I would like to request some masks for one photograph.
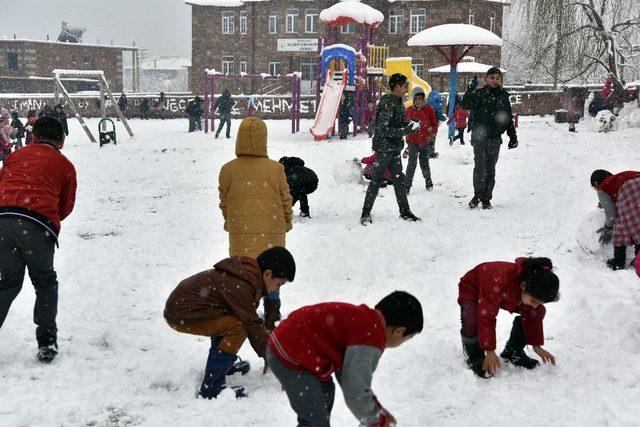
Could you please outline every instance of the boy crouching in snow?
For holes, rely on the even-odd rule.
[[[266,352],[268,364],[286,392],[292,408],[297,414],[299,426],[329,426],[335,391],[335,386],[331,377],[334,372],[341,387],[348,407],[363,426],[392,426],[397,422],[390,413],[381,406],[371,389],[372,375],[384,350],[400,346],[423,329],[423,314],[421,304],[413,295],[397,290],[381,300],[373,309],[363,305],[358,306],[337,302],[325,303],[303,307],[290,314],[270,335]]]
[[[237,354],[247,337],[258,356],[264,358],[268,332],[262,320],[256,312],[260,300],[269,294],[278,291],[281,286],[294,280],[296,268],[294,259],[289,251],[281,247],[273,247],[263,252],[255,259],[247,257],[231,257],[218,262],[213,269],[202,272],[183,280],[167,299],[164,316],[169,325],[178,332],[211,337],[211,346],[199,395],[208,399],[215,398],[226,387],[225,376],[238,372],[246,374],[250,368],[247,362],[237,361]],[[236,397],[246,396],[244,388],[235,388]]]

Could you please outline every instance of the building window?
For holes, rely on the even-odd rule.
[[[349,23],[351,24],[346,24],[341,26],[340,28],[340,32],[343,34],[355,34],[355,23]]]
[[[414,58],[413,60],[412,58],[412,66],[413,70],[416,74],[418,77],[423,78],[425,77],[424,66],[424,59],[418,59]]]
[[[86,65],[90,65],[91,63],[91,58],[87,56],[85,57],[84,58],[84,64]]]
[[[410,32],[413,34],[423,31],[425,29],[426,19],[426,9],[412,9],[410,19]]]
[[[495,12],[491,12],[489,18],[489,31],[494,32],[495,34],[496,28],[496,14]]]
[[[7,67],[9,71],[19,71],[18,68],[18,53],[16,52],[8,52],[7,54],[6,52],[6,57]]]
[[[240,34],[247,34],[248,21],[247,18],[247,12],[245,11],[241,11],[239,17],[239,28]]]
[[[475,25],[475,12],[473,9],[469,9],[468,18],[468,24],[471,25]]]
[[[277,12],[271,12],[271,13],[268,20],[268,30],[269,34],[276,34],[277,32]]]
[[[235,34],[235,13],[231,11],[222,11],[222,34]]]
[[[247,61],[245,60],[241,60],[239,64],[239,69],[240,73],[247,73]]]
[[[316,33],[318,24],[318,9],[307,9],[305,15],[305,33]]]
[[[77,64],[77,60],[75,55],[72,55],[71,59],[71,63],[73,64]]]
[[[301,58],[300,68],[301,70],[301,81],[312,81],[316,79],[317,61],[313,58]]]
[[[235,58],[226,56],[222,58],[222,73],[227,74],[229,74],[233,72],[234,59]]]
[[[389,17],[389,34],[401,34],[403,29],[404,21],[404,10],[392,10]]]
[[[297,33],[298,31],[298,9],[287,9],[286,12],[286,32],[289,33]]]
[[[268,70],[270,75],[275,76],[279,75],[280,73],[281,62],[278,60],[270,60],[268,64],[269,70]]]

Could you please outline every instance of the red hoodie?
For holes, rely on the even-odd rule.
[[[76,189],[76,172],[74,166],[58,149],[49,143],[40,141],[24,147],[10,155],[4,160],[4,164],[0,174],[0,216],[7,216],[25,218],[37,223],[57,237],[60,229],[61,220],[65,219],[72,211],[74,206]]]
[[[522,271],[525,258],[517,258],[514,263],[508,262],[489,262],[478,265],[461,278],[459,285],[459,294],[458,303],[465,301],[477,301],[477,319],[478,337],[481,348],[488,351],[496,349],[496,318],[500,309],[521,314],[523,327],[527,344],[540,346],[544,343],[543,322],[546,310],[542,304],[535,308],[522,303],[520,275]]]
[[[617,202],[618,193],[623,184],[627,181],[633,179],[640,177],[640,172],[636,171],[626,171],[608,177],[602,181],[602,182],[597,189],[605,192],[610,195],[613,201]]]
[[[410,121],[420,121],[420,131],[412,135],[406,137],[407,142],[415,144],[420,146],[429,144],[431,138],[437,134],[439,122],[438,121],[434,110],[430,105],[425,103],[422,107],[418,108],[414,106],[407,108],[405,112],[405,120]]]
[[[373,171],[373,164],[375,163],[376,159],[376,153],[375,153],[370,156],[361,159],[361,163],[362,163],[368,166],[366,166],[363,172],[365,174],[374,172]],[[389,168],[386,168],[384,176],[384,178],[390,181],[391,181],[392,176]]]
[[[447,123],[451,123],[455,118],[456,124],[456,128],[459,129],[468,127],[467,126],[467,122],[471,111],[460,108],[457,108],[454,113],[453,116],[448,119]]]

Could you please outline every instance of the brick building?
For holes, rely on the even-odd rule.
[[[185,0],[192,8],[192,65],[189,85],[194,92],[202,92],[203,71],[208,68],[225,72],[236,72],[281,74],[302,71],[303,91],[308,92],[315,77],[317,38],[325,35],[324,25],[318,19],[320,11],[338,2],[334,0],[268,0],[264,1],[234,0]],[[426,70],[443,65],[444,61],[433,49],[406,46],[407,40],[414,34],[426,28],[447,23],[468,23],[482,27],[502,36],[503,9],[507,1],[502,0],[367,0],[366,3],[382,12],[386,19],[375,32],[375,45],[389,45],[389,57],[412,56],[414,69],[418,75],[429,80]],[[472,55],[481,63],[500,65],[501,49],[497,47],[475,48]],[[357,37],[362,35],[363,27],[354,24],[339,28],[337,42],[355,46]]]
[[[131,52],[133,57],[137,60],[137,48],[131,47],[60,42],[54,41],[14,39],[0,39],[0,81],[2,81],[2,92],[40,92],[47,80],[51,78],[53,69],[96,70],[103,70],[112,91],[117,92],[121,91],[123,87],[123,72],[122,61],[124,52]],[[48,84],[50,92],[53,85]]]

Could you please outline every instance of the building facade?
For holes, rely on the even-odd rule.
[[[319,13],[337,2],[333,0],[279,0],[226,2],[237,6],[219,6],[194,4],[186,1],[192,8],[192,65],[190,79],[191,90],[200,94],[203,89],[203,73],[205,69],[215,69],[224,73],[231,72],[281,74],[302,72],[303,92],[311,92],[311,82],[315,80],[318,37],[323,37],[325,33],[324,25],[319,21]],[[422,47],[407,47],[407,41],[412,35],[432,26],[450,23],[467,23],[486,28],[501,37],[505,2],[501,0],[413,0],[408,1],[370,0],[364,2],[384,13],[385,20],[375,32],[375,45],[389,45],[389,57],[412,56],[414,69],[418,75],[429,80],[426,70],[445,64],[445,60],[434,49]],[[352,24],[338,29],[338,42],[355,47],[357,38],[363,35],[363,25]],[[473,54],[479,62],[495,65],[500,65],[501,48],[497,47],[480,47],[474,49]]]
[[[57,69],[90,70],[103,70],[112,91],[117,92],[122,91],[123,85],[123,52],[128,51],[136,52],[137,48],[48,41],[12,39],[0,39],[0,77],[5,82],[14,82],[11,86],[3,85],[2,92],[32,92],[29,80],[45,80],[52,77],[52,70]]]

